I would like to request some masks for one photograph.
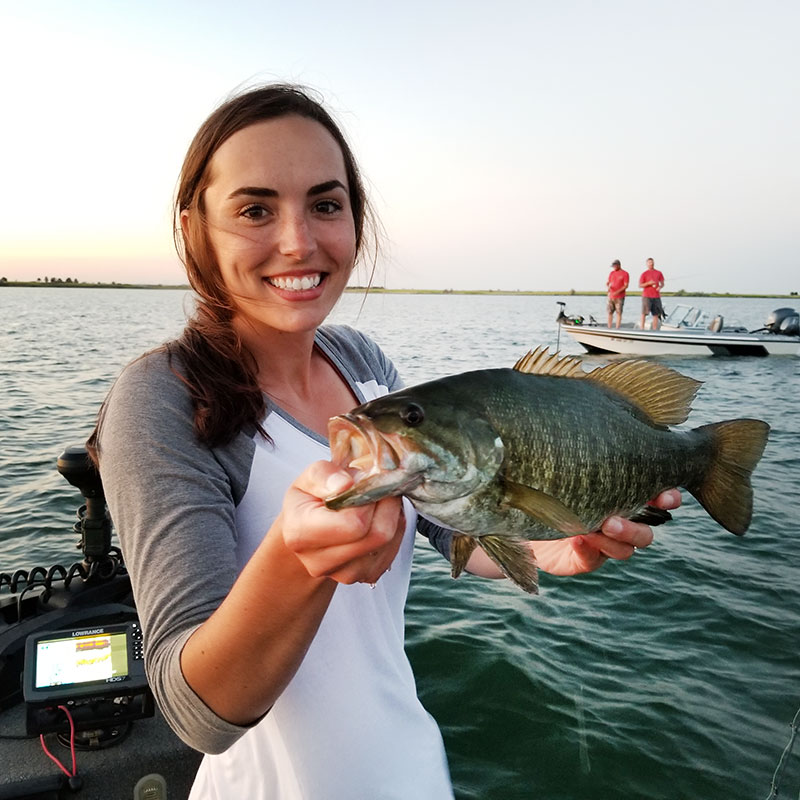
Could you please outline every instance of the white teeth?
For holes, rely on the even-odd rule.
[[[306,291],[319,285],[321,281],[321,273],[303,276],[302,278],[296,277],[291,278],[277,277],[271,277],[266,279],[270,284],[282,290],[293,291]]]

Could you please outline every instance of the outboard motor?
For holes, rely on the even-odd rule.
[[[765,324],[765,328],[769,333],[793,336],[800,335],[800,315],[792,308],[785,307],[774,310],[768,317]]]

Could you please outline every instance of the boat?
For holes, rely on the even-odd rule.
[[[562,307],[557,318],[560,327],[590,353],[609,353],[645,356],[688,355],[757,356],[793,355],[800,354],[800,316],[793,308],[779,308],[770,314],[763,328],[751,331],[740,325],[726,324],[723,316],[711,314],[694,306],[678,305],[664,318],[659,329],[641,329],[628,324],[615,329],[600,325],[591,316],[588,323],[580,316],[567,316]]]
[[[73,531],[79,535],[83,559],[71,565],[0,570],[0,741],[3,753],[0,775],[0,799],[64,798],[77,791],[83,800],[128,800],[132,797],[187,797],[202,756],[177,739],[156,706],[144,671],[141,631],[126,567],[120,549],[112,545],[112,527],[100,479],[83,446],[68,446],[55,462],[59,472],[84,497]],[[169,581],[169,569],[154,564]],[[47,758],[50,753],[61,763],[57,765]]]

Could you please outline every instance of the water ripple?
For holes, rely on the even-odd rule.
[[[800,539],[795,516],[800,500],[800,359],[673,358],[665,362],[703,382],[689,426],[740,416],[764,417],[772,427],[769,445],[754,478],[755,508],[752,529],[741,539],[724,532],[686,493],[673,522],[656,530],[656,543],[627,562],[609,564],[595,574],[569,579],[541,575],[542,595],[531,598],[506,582],[449,577],[449,566],[422,541],[418,546],[407,612],[407,643],[421,698],[443,728],[458,800],[640,800],[645,797],[696,800],[765,797],[800,698],[800,579]],[[74,519],[81,497],[55,472],[55,459],[64,446],[86,439],[102,398],[123,364],[181,330],[188,295],[170,291],[5,289],[0,290],[1,405],[0,410],[0,570],[76,560]],[[604,298],[377,295],[367,300],[347,294],[336,311],[337,320],[359,327],[381,342],[409,383],[469,369],[512,365],[530,346],[557,343],[556,300],[564,300],[571,311],[603,317]],[[725,301],[719,311],[753,329],[762,325],[774,301]],[[800,764],[790,762],[784,787],[790,796],[800,787]],[[579,353],[578,346],[561,338],[564,352]],[[586,364],[597,366],[609,360],[594,356]]]

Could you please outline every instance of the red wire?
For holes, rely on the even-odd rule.
[[[70,773],[60,760],[49,751],[45,742],[44,735],[40,734],[40,741],[43,749],[47,756],[69,777],[73,777],[77,776],[75,745],[75,729],[73,719],[67,707],[62,704],[57,707],[66,714],[70,724],[70,745],[72,761],[72,772]]]

